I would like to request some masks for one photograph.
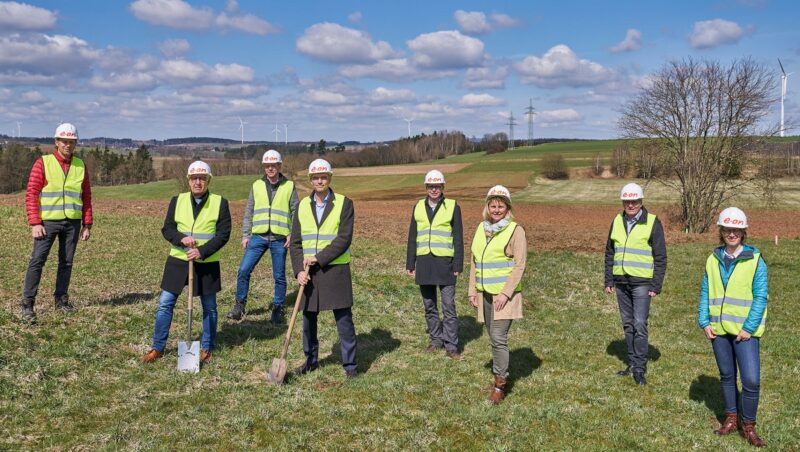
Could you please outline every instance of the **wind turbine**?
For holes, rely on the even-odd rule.
[[[277,123],[275,123],[275,126],[272,132],[276,133],[275,134],[275,142],[277,145],[279,137],[278,136],[280,132],[280,130]]]
[[[778,60],[782,72],[781,79],[781,105],[780,128],[780,136],[783,137],[784,135],[784,104],[785,98],[787,91],[787,86],[788,76],[794,73],[787,74],[784,69],[779,58]]]
[[[288,124],[284,124],[284,132],[285,144],[288,145]]]
[[[403,119],[407,122],[408,130],[408,137],[411,138],[411,124],[414,120],[414,118],[409,118],[411,119],[405,118],[403,115]]]
[[[18,121],[16,122],[17,126],[17,137],[20,138],[21,138],[21,122]]]
[[[242,121],[241,117],[238,117],[238,119],[240,123],[239,129],[241,132],[241,143],[243,146],[244,142],[244,125],[249,123]]]

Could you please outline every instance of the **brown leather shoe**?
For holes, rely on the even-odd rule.
[[[452,359],[457,361],[461,361],[463,358],[461,354],[457,351],[446,351],[446,356]]]
[[[738,417],[736,412],[726,412],[725,417],[719,428],[714,430],[714,433],[718,435],[726,435],[737,431],[738,429],[737,420],[738,422]]]
[[[741,436],[745,438],[752,445],[756,447],[765,447],[766,444],[757,434],[755,430],[756,421],[743,421],[742,424]]]
[[[505,388],[507,381],[505,378],[495,375],[494,387],[490,395],[489,399],[492,404],[497,405],[502,402],[505,396]]]
[[[140,359],[144,363],[151,363],[163,356],[163,352],[162,352],[152,349]]]
[[[212,358],[212,353],[210,350],[206,349],[201,349],[200,356],[200,361],[205,364],[207,364],[211,362]]]

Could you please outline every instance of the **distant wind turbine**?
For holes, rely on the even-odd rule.
[[[779,58],[778,61],[782,72],[781,79],[781,105],[780,128],[780,136],[783,137],[784,135],[784,103],[787,91],[787,86],[788,76],[794,74],[792,73],[787,74],[784,69]]]
[[[285,144],[288,145],[288,124],[284,124],[284,132]]]
[[[244,125],[249,123],[242,121],[241,117],[238,117],[238,119],[240,123],[239,129],[241,132],[241,143],[243,146],[244,142]]]
[[[411,124],[414,120],[414,118],[410,118],[410,119],[403,117],[403,119],[407,122],[408,132],[408,137],[411,138]]]
[[[20,138],[21,138],[21,122],[17,121],[17,137]]]
[[[275,126],[272,132],[276,133],[275,134],[275,142],[277,145],[279,137],[278,136],[280,132],[280,130],[277,123],[275,123]]]

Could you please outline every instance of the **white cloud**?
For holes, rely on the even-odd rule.
[[[493,74],[490,68],[473,68],[467,69],[465,78],[462,84],[462,87],[470,89],[486,89],[488,88],[501,89],[505,87],[505,79],[508,74],[508,67],[502,66],[496,69]]]
[[[217,26],[224,29],[232,29],[241,31],[247,33],[265,36],[269,34],[279,32],[278,28],[266,21],[252,14],[246,14],[234,16],[230,16],[223,11],[215,20]]]
[[[156,87],[158,83],[157,79],[151,74],[140,72],[130,72],[121,74],[113,73],[104,76],[98,75],[92,77],[89,82],[90,86],[97,89],[115,92],[143,91],[150,90]]]
[[[316,104],[333,105],[340,105],[348,103],[348,99],[344,94],[322,89],[311,89],[306,92],[305,97],[311,102]]]
[[[0,30],[46,30],[54,28],[57,21],[57,17],[56,13],[46,9],[27,4],[10,1],[11,2],[0,2]]]
[[[356,11],[354,12],[349,14],[348,16],[348,20],[353,23],[360,23],[363,17],[362,13],[360,11]]]
[[[51,75],[83,73],[87,71],[90,64],[99,57],[100,52],[92,47],[85,41],[72,36],[58,35],[25,35],[14,34],[0,37],[0,73],[9,73],[13,71],[18,71]]]
[[[183,90],[188,93],[203,97],[221,97],[228,98],[245,96],[250,97],[267,94],[268,90],[266,86],[262,85],[246,84],[235,84],[231,85],[213,84],[207,85],[191,86]]]
[[[368,65],[351,65],[345,66],[339,69],[339,73],[344,76],[352,79],[359,78],[371,78],[390,81],[401,82],[406,82],[410,80],[429,79],[433,79],[449,77],[455,74],[451,71],[441,71],[421,70],[413,65],[405,58],[397,58],[384,60]]]
[[[583,116],[574,109],[559,109],[555,110],[548,110],[537,113],[534,117],[534,121],[541,127],[553,127],[583,121]]]
[[[378,87],[369,94],[369,99],[372,104],[377,104],[381,105],[386,104],[394,104],[413,100],[415,98],[415,94],[410,89],[403,89],[393,90],[382,87]]]
[[[232,84],[252,81],[254,78],[254,71],[252,68],[234,63],[232,64],[216,64],[212,67],[202,63],[181,59],[162,61],[158,70],[157,75],[163,79],[177,84],[188,83],[221,84]]]
[[[37,103],[35,104],[42,103],[48,101],[47,97],[37,91],[26,91],[21,94],[20,99],[27,103]]]
[[[503,99],[495,97],[491,95],[487,94],[479,94],[469,93],[464,95],[459,102],[460,105],[469,107],[473,107],[494,106],[502,105],[506,102]]]
[[[383,59],[392,58],[398,55],[387,42],[383,41],[374,42],[366,32],[349,28],[333,23],[326,22],[313,25],[305,30],[304,34],[297,40],[296,47],[299,52],[316,59],[334,63],[355,63],[359,64],[376,62]]]
[[[520,20],[514,18],[506,14],[500,13],[492,13],[491,17],[496,26],[502,28],[510,28],[519,26],[522,24]]]
[[[615,46],[610,49],[613,53],[629,52],[641,49],[642,44],[641,37],[642,39],[642,34],[639,30],[635,29],[628,29],[625,38],[619,43]]]
[[[714,19],[712,20],[695,22],[693,32],[689,35],[689,39],[691,46],[697,49],[713,48],[725,44],[732,44],[737,42],[744,36],[745,32],[737,23],[721,19]]]
[[[190,45],[188,41],[184,39],[170,39],[162,42],[158,44],[158,48],[165,56],[170,57],[175,57],[184,54],[190,50]]]
[[[458,10],[454,13],[454,17],[459,26],[460,30],[468,34],[479,34],[491,31],[491,27],[488,22],[486,16],[483,12],[473,11],[475,12],[469,12],[462,10]]]
[[[457,31],[441,31],[420,35],[406,43],[415,53],[413,60],[419,67],[439,69],[453,69],[480,65],[484,59],[484,46],[483,42],[475,38],[464,35]]]
[[[560,86],[584,86],[601,84],[613,80],[616,75],[613,71],[597,63],[584,59],[579,59],[573,51],[566,45],[561,44],[551,48],[541,57],[529,56],[514,65],[524,84],[531,84],[547,88],[552,88]]]
[[[578,105],[595,104],[600,105],[616,103],[618,99],[607,94],[598,93],[592,90],[587,91],[582,93],[563,95],[556,97],[552,100],[555,103]]]
[[[207,7],[195,7],[183,0],[136,0],[130,5],[130,9],[137,18],[151,24],[186,30],[206,31],[216,27],[222,30],[230,29],[258,35],[265,35],[277,32],[277,28],[268,22],[251,14],[236,15],[230,14],[238,11],[238,1],[229,1],[224,12],[216,15],[212,9]]]

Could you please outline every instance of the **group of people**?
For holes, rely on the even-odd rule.
[[[303,287],[303,348],[306,361],[294,371],[298,376],[318,369],[318,313],[333,311],[341,346],[342,365],[348,378],[357,377],[356,335],[352,312],[353,294],[350,266],[354,216],[353,201],[331,188],[332,166],[322,158],[312,161],[307,170],[313,192],[299,201],[294,183],[281,173],[282,157],[276,150],[269,150],[262,157],[264,176],[253,182],[245,209],[242,243],[244,253],[238,270],[235,302],[227,317],[240,322],[245,316],[251,273],[266,251],[270,250],[275,288],[270,321],[282,324],[286,290],[285,261],[288,250],[297,282]],[[764,332],[768,298],[767,267],[759,249],[746,243],[748,219],[739,208],[723,209],[718,220],[720,244],[707,259],[698,304],[698,324],[711,344],[719,370],[726,415],[716,434],[739,433],[758,448],[766,443],[754,432],[760,385],[760,338]],[[200,361],[211,362],[217,327],[216,294],[221,290],[220,251],[230,238],[232,223],[227,199],[208,191],[213,172],[207,163],[195,160],[188,169],[189,190],[170,199],[161,234],[171,244],[163,274],[151,348],[141,361],[149,363],[163,356],[177,297],[189,282],[189,261],[194,261],[193,293],[199,294],[204,311]],[[77,241],[91,238],[92,216],[90,178],[83,161],[73,154],[79,135],[73,124],[63,123],[55,130],[55,151],[34,162],[26,193],[26,209],[34,245],[23,288],[21,316],[25,322],[36,323],[34,304],[43,267],[55,240],[59,240],[58,267],[54,296],[56,307],[66,314],[75,311],[67,293]],[[468,298],[480,323],[484,323],[491,345],[493,379],[489,400],[496,405],[505,398],[509,364],[508,334],[513,320],[523,318],[522,282],[528,252],[525,230],[515,222],[511,192],[498,184],[486,193],[482,221],[477,225],[471,244]],[[663,227],[659,219],[643,207],[644,190],[634,183],[623,186],[620,197],[623,209],[612,221],[605,253],[605,292],[616,293],[628,354],[628,366],[617,375],[632,376],[635,383],[644,386],[648,353],[648,320],[651,300],[661,292],[668,262]],[[461,360],[454,288],[465,263],[461,208],[455,200],[445,197],[445,176],[433,169],[424,178],[426,194],[412,209],[408,237],[406,270],[420,288],[429,338],[428,353],[443,350],[450,359]],[[741,403],[736,376],[742,379]]]

